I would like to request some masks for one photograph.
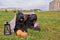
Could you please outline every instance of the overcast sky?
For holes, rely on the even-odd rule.
[[[17,7],[23,9],[37,9],[48,10],[49,8],[48,9],[49,5],[49,2],[53,0],[0,0],[0,8],[3,8],[14,7],[12,8]]]

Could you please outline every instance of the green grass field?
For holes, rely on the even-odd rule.
[[[5,26],[3,26],[5,21],[12,21],[10,20],[14,17],[15,13],[13,12],[0,12],[0,40],[60,40],[60,12],[34,12],[37,14],[38,18],[39,25],[41,29],[41,31],[40,32],[29,29],[28,30],[28,36],[26,38],[22,38],[18,36],[16,36],[13,32],[12,35],[6,36],[4,34],[4,29],[3,31],[4,27]]]

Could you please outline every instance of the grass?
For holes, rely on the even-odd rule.
[[[13,35],[5,36],[3,30],[4,32],[3,28],[4,30],[4,22],[7,21],[12,21],[10,20],[14,17],[15,13],[13,12],[0,12],[0,40],[60,40],[60,12],[39,12],[35,11],[36,15],[37,13],[39,25],[41,29],[41,31],[40,32],[29,29],[28,30],[28,36],[25,38],[24,38],[17,36],[13,33],[11,34]]]

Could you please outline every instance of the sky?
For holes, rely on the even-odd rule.
[[[46,10],[46,12],[49,8],[49,2],[53,0],[0,0],[0,8],[15,8],[28,9],[37,9]]]

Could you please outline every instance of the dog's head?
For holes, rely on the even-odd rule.
[[[37,20],[37,15],[35,14],[33,14],[29,16],[29,21],[32,22],[33,22]]]
[[[16,21],[18,21],[22,22],[24,20],[24,16],[22,12],[18,12],[16,15]]]

